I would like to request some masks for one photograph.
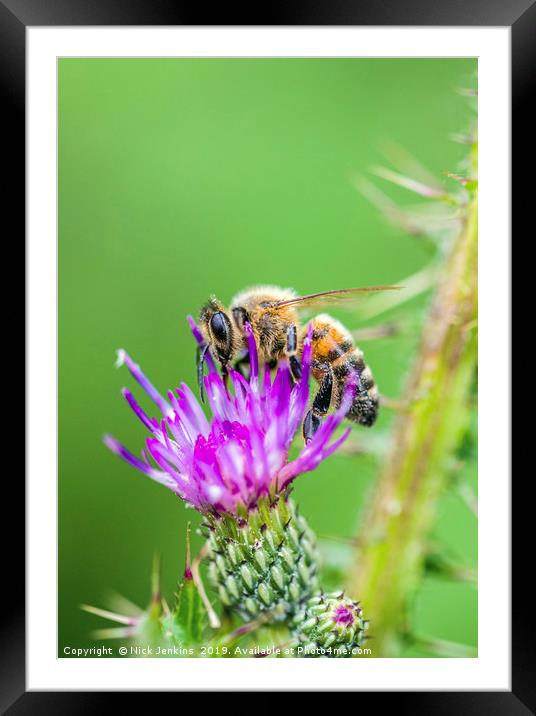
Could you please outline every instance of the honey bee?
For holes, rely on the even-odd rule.
[[[308,327],[300,322],[300,311],[321,308],[331,304],[352,304],[357,297],[367,293],[401,288],[397,286],[381,286],[345,289],[298,296],[293,290],[270,286],[259,286],[242,291],[234,297],[228,310],[214,295],[202,308],[200,314],[200,327],[206,344],[198,351],[197,366],[199,387],[203,398],[203,368],[205,355],[208,350],[220,364],[225,380],[230,365],[240,372],[249,359],[244,325],[249,322],[256,341],[259,361],[274,367],[280,359],[288,359],[291,375],[296,382],[301,376],[301,356]],[[365,363],[362,351],[355,345],[350,332],[338,321],[327,314],[320,314],[312,319],[312,374],[318,385],[318,390],[303,423],[303,435],[306,443],[312,438],[328,412],[339,407],[347,379],[351,374],[358,374],[358,383],[355,396],[346,418],[365,426],[372,426],[377,418],[379,407],[379,394],[370,369]]]

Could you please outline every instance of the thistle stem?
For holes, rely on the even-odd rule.
[[[358,596],[366,608],[374,638],[374,656],[397,656],[402,648],[407,630],[408,606],[422,576],[427,536],[435,518],[438,499],[449,480],[449,460],[459,444],[467,425],[468,413],[466,408],[477,361],[477,228],[478,208],[476,191],[469,191],[467,204],[462,207],[463,222],[441,262],[437,287],[425,325],[421,342],[405,391],[408,410],[396,417],[392,445],[361,527],[355,561],[348,580],[349,592]],[[471,149],[471,174],[476,177],[476,144]]]
[[[205,590],[204,585],[200,573],[199,567],[202,560],[206,558],[208,551],[207,547],[204,546],[191,564],[191,570],[192,578],[196,586],[208,616],[210,626],[214,629],[220,628],[221,624],[219,618],[214,610]]]

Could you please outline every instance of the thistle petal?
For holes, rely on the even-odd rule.
[[[119,349],[117,352],[117,357],[116,366],[119,367],[126,363],[128,369],[134,378],[154,402],[164,415],[168,415],[172,413],[171,407],[160,394],[152,384],[146,377],[139,366],[133,361],[125,350]]]

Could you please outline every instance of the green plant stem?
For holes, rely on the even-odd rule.
[[[399,654],[408,631],[408,606],[422,576],[427,536],[434,520],[439,496],[447,484],[449,475],[448,463],[467,427],[468,415],[466,405],[477,361],[477,196],[475,191],[469,193],[461,229],[442,262],[439,282],[424,328],[423,335],[405,392],[408,410],[397,418],[394,428],[392,445],[361,527],[354,563],[348,582],[349,592],[359,598],[370,618],[370,632],[373,637],[373,656],[395,656]],[[472,173],[476,174],[476,145],[472,150]]]

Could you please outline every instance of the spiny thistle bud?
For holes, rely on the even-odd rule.
[[[303,517],[297,514],[294,504],[280,495],[272,505],[266,497],[259,501],[255,510],[242,512],[242,516],[237,519],[227,515],[220,517],[209,517],[205,524],[207,529],[209,575],[222,603],[237,612],[246,621],[265,613],[273,620],[286,619],[318,588],[315,538]]]
[[[327,594],[318,594],[309,599],[293,620],[292,624],[297,641],[297,656],[304,657],[351,657],[357,653],[364,641],[368,623],[363,619],[362,610],[358,603],[344,596],[343,592]]]

